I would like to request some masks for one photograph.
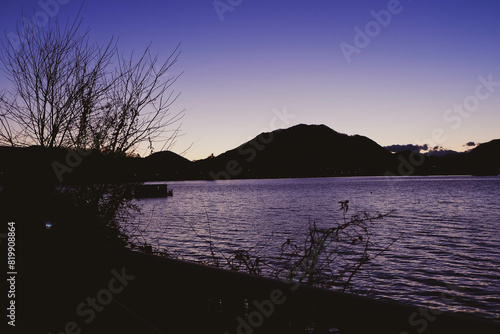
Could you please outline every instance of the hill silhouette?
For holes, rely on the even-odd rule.
[[[393,169],[397,160],[392,154],[370,139],[359,135],[349,136],[335,131],[324,125],[310,125],[300,124],[287,129],[283,129],[261,134],[238,147],[213,158],[208,158],[198,162],[197,166],[202,173],[208,171],[207,178],[217,179],[222,178],[261,178],[294,177],[344,176],[353,175],[381,175],[385,171]]]
[[[422,165],[416,167],[415,174],[420,175],[499,175],[500,173],[500,143],[500,139],[496,139],[489,142],[480,144],[476,147],[468,152],[452,153],[441,156],[426,156]],[[409,152],[402,152],[401,155],[408,157]]]
[[[194,174],[193,169],[193,163],[187,159],[171,151],[162,151],[154,153],[147,157],[142,159],[135,159],[133,166],[133,173],[138,180],[158,181],[161,180],[180,180],[186,178],[192,178]]]
[[[409,166],[410,162],[415,160],[415,152],[405,151],[393,154],[370,139],[360,135],[348,135],[340,133],[324,125],[309,125],[301,124],[292,127],[259,134],[251,140],[222,154],[193,162],[175,153],[168,151],[158,152],[144,158],[136,157],[114,157],[97,151],[87,152],[84,156],[77,151],[69,149],[47,149],[35,146],[26,148],[0,147],[0,185],[42,183],[64,184],[79,183],[103,183],[170,180],[254,178],[308,177],[401,175],[401,164],[405,166],[408,175],[500,175],[500,139],[481,144],[469,152],[440,155],[420,155],[418,164]]]

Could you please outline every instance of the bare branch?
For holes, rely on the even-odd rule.
[[[24,41],[17,47],[10,42],[3,45],[3,51],[0,57],[2,68],[14,88],[0,95],[0,143],[17,146],[38,145],[45,147],[62,147],[91,148],[120,155],[131,154],[141,142],[161,138],[170,126],[181,119],[184,111],[171,113],[170,108],[180,94],[170,89],[180,75],[170,76],[171,67],[177,62],[180,53],[178,45],[164,62],[160,63],[158,56],[152,56],[149,45],[138,60],[134,61],[133,52],[128,58],[118,55],[115,38],[102,45],[89,42],[89,29],[82,31],[79,16],[61,27],[57,22],[40,29],[25,21],[17,33],[18,39]],[[111,68],[112,60],[117,57],[116,68]],[[174,142],[172,135],[166,141],[170,144]],[[178,134],[179,129],[175,129],[173,136]]]

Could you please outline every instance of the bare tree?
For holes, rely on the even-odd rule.
[[[24,24],[22,32],[18,31],[19,39],[28,36],[17,49],[11,42],[4,43],[0,60],[4,71],[12,84],[12,89],[3,92],[0,96],[0,145],[20,146],[37,145],[44,147],[70,147],[92,149],[124,155],[132,153],[139,143],[162,138],[169,126],[178,121],[183,116],[183,111],[171,114],[169,109],[178,97],[171,88],[178,76],[169,76],[172,67],[176,62],[180,53],[178,46],[165,61],[160,62],[158,56],[152,56],[149,45],[137,61],[132,55],[128,58],[120,55],[113,37],[107,44],[101,45],[89,42],[89,30],[81,31],[81,20],[77,19],[61,27],[57,22],[42,29]],[[114,58],[117,66],[112,67]]]
[[[10,41],[4,43],[0,57],[1,67],[12,85],[8,90],[0,91],[0,145],[20,147],[35,145],[45,148],[66,148],[92,150],[121,157],[133,154],[139,145],[144,142],[165,141],[164,146],[173,142],[179,128],[168,128],[181,119],[183,112],[171,113],[170,108],[179,95],[171,89],[179,75],[170,75],[172,67],[177,61],[180,53],[178,45],[164,62],[150,53],[150,45],[135,60],[133,53],[128,56],[120,55],[114,37],[104,44],[91,43],[89,39],[89,29],[82,30],[79,14],[76,19],[61,26],[56,22],[40,28],[25,23],[17,32],[21,45],[15,45]],[[81,186],[66,194],[56,193],[53,202],[65,200],[68,220],[75,226],[75,212],[79,213],[80,224],[78,230],[88,230],[95,236],[106,230],[123,240],[118,220],[132,207],[123,185],[103,184]],[[55,191],[41,184],[37,198],[45,199]]]
[[[35,27],[24,24],[23,29],[28,38],[17,49],[10,43],[4,46],[1,58],[3,69],[13,85],[12,89],[0,99],[5,122],[10,125],[11,132],[2,134],[2,138],[7,139],[10,144],[15,146],[34,145],[49,147],[71,146],[70,135],[75,130],[78,120],[78,116],[81,112],[79,102],[81,94],[95,83],[96,79],[103,77],[105,68],[109,63],[114,51],[111,41],[107,47],[103,48],[97,45],[88,45],[87,32],[83,34],[78,33],[80,24],[75,21],[61,29],[57,23],[47,29],[34,31]],[[21,33],[17,31],[20,38]]]
[[[152,56],[148,47],[137,62],[133,62],[133,54],[129,58],[119,57],[117,61],[119,65],[111,79],[111,83],[108,88],[102,101],[96,101],[99,105],[98,112],[87,119],[95,145],[102,150],[122,154],[129,152],[140,143],[147,141],[152,141],[163,136],[166,129],[182,117],[182,111],[172,115],[168,112],[170,107],[174,103],[178,96],[169,90],[179,76],[162,79],[178,59],[178,46],[167,60],[158,66],[158,56]],[[171,139],[172,135],[166,138]]]

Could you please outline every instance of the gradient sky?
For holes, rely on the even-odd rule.
[[[104,43],[112,36],[119,37],[119,47],[122,52],[141,52],[151,41],[153,50],[165,59],[179,42],[183,53],[172,74],[184,72],[174,88],[183,92],[172,111],[187,109],[182,122],[182,134],[172,151],[180,153],[193,144],[184,156],[190,159],[201,159],[212,153],[217,155],[237,146],[263,131],[289,127],[299,123],[324,124],[339,132],[365,135],[383,146],[395,144],[434,144],[460,151],[468,141],[483,142],[500,138],[500,1],[476,0],[472,1],[450,0],[443,1],[401,0],[399,6],[389,5],[392,1],[364,0],[223,0],[218,2],[239,4],[219,15],[212,0],[187,0],[107,1],[85,0],[82,11],[83,25],[91,27],[91,38]],[[23,11],[25,16],[31,20],[34,12],[45,11],[37,0],[1,1],[0,20],[4,32],[14,31]],[[61,21],[74,17],[83,2],[77,0],[61,0],[54,16]],[[375,20],[371,12],[387,11],[389,6],[392,11],[390,22],[384,26],[370,22]],[[356,26],[362,31],[369,27],[370,44],[356,39]],[[358,47],[348,62],[340,46]],[[465,104],[470,111],[464,110],[461,114],[452,108]],[[485,87],[479,77],[498,83]],[[280,119],[276,115],[285,112],[295,117]],[[138,154],[147,155],[146,148],[139,148]],[[0,78],[0,87],[5,88],[5,78]]]

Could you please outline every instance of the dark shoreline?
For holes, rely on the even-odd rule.
[[[416,332],[423,323],[421,314],[424,308],[304,286],[292,290],[293,285],[261,277],[219,269],[198,264],[114,248],[94,248],[76,243],[56,244],[48,234],[41,244],[23,252],[21,263],[23,275],[18,288],[19,293],[18,328],[35,328],[42,332],[59,333],[69,321],[75,321],[85,334],[106,331],[117,333],[158,333],[153,328],[165,333],[174,332],[194,333],[198,332],[211,333],[236,332],[238,316],[244,317],[243,299],[262,302],[270,298],[268,294],[277,289],[283,292],[284,304],[275,305],[276,313],[266,318],[262,328],[255,328],[255,334],[267,329],[276,330],[291,320],[298,328],[312,320],[317,323],[336,324],[342,333],[358,333],[375,332],[398,333],[402,331]],[[435,315],[435,320],[427,321],[426,333],[498,333],[500,324],[468,314],[456,314],[446,312]],[[95,318],[87,324],[84,319],[90,319],[90,312],[85,307],[80,307],[80,313],[87,311],[86,316],[79,315],[76,309],[87,297],[94,298],[106,287],[117,272],[131,278],[120,292],[112,295],[115,301],[105,306],[103,312],[95,312]],[[413,314],[413,323],[408,321]],[[220,299],[222,304],[213,303]]]

